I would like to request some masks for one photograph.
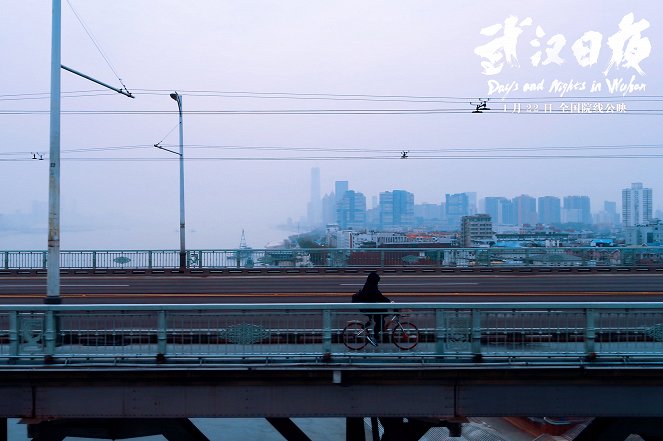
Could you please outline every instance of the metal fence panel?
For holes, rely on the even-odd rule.
[[[474,363],[481,359],[508,365],[514,362],[575,364],[599,360],[628,364],[640,360],[663,363],[663,303],[614,304],[610,303],[547,303],[462,304],[406,303],[391,305],[324,304],[204,305],[0,305],[0,364],[20,363],[160,363],[178,360],[187,363],[325,363],[333,360],[345,363],[433,363],[455,362]],[[385,320],[385,335],[375,335],[369,318],[380,314]]]
[[[196,269],[235,268],[329,268],[362,267],[387,268],[393,267],[434,268],[448,267],[459,268],[541,267],[545,268],[568,267],[587,267],[591,268],[653,266],[663,266],[663,247],[644,247],[612,248],[591,247],[544,248],[386,248],[364,249],[255,249],[187,250],[187,268]],[[179,250],[63,250],[60,254],[60,267],[66,269],[179,269]],[[47,252],[43,251],[0,251],[0,269],[15,270],[45,269]]]
[[[2,255],[3,263],[2,268],[7,270],[14,269],[46,269],[46,251],[5,251],[0,253]]]

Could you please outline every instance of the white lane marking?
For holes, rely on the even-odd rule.
[[[81,285],[75,284],[68,285],[63,283],[62,287],[129,287],[132,285],[126,284],[79,284]],[[37,287],[46,287],[48,284],[33,284],[35,285],[27,284],[21,284],[9,285],[1,284],[0,289],[5,288],[15,288],[28,287],[32,288]]]
[[[440,282],[438,283],[380,283],[379,287],[380,286],[438,286],[461,285],[479,285],[479,282]],[[338,285],[342,286],[363,286],[363,283],[344,283]]]

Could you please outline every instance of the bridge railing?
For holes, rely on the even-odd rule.
[[[637,363],[663,363],[663,303],[496,303],[474,304],[400,303],[395,305],[337,304],[109,305],[0,305],[0,365],[21,367],[27,365],[77,365],[120,366],[129,364],[238,365],[376,364],[486,364],[508,367],[521,363],[551,366],[596,363],[630,364]],[[359,340],[347,340],[343,330],[348,324],[355,321],[355,330],[368,320],[365,313],[386,313],[388,318],[397,311],[408,335],[404,339],[402,331],[397,331],[375,346]]]
[[[595,267],[599,268],[649,266],[663,266],[663,247],[588,247],[542,248],[399,248],[343,249],[316,248],[312,249],[244,249],[188,250],[186,260],[188,269],[224,269],[279,268],[329,268],[362,267],[386,268],[393,267],[422,267],[445,268],[486,267],[490,268],[511,267]],[[60,253],[60,269],[75,269],[104,270],[110,269],[153,270],[175,269],[179,267],[179,250],[65,250]],[[47,251],[21,251],[0,251],[0,270],[45,270],[47,266]]]

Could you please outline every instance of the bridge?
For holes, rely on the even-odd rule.
[[[206,439],[187,418],[197,417],[265,417],[289,440],[309,439],[289,420],[293,417],[346,417],[348,440],[365,440],[362,419],[383,430],[383,439],[416,439],[432,426],[444,426],[457,436],[467,418],[482,416],[555,416],[595,418],[577,439],[623,440],[629,433],[640,433],[649,440],[659,436],[663,332],[663,304],[647,300],[660,300],[656,274],[663,271],[659,247],[600,248],[478,249],[397,248],[391,249],[187,250],[186,269],[181,269],[178,250],[62,251],[60,271],[69,277],[65,291],[76,300],[122,297],[148,292],[173,293],[167,298],[188,303],[217,292],[216,302],[235,291],[240,302],[263,302],[270,291],[286,290],[264,304],[127,304],[7,305],[0,307],[0,363],[6,400],[0,403],[0,418],[24,418],[36,440],[62,439],[53,434],[129,433],[134,436],[160,432],[170,440]],[[373,268],[390,275],[401,294],[395,293],[401,320],[414,325],[416,341],[392,335],[375,347],[364,340],[348,341],[344,328],[351,322],[358,330],[370,306],[335,303],[274,303],[280,301],[342,301],[348,295],[335,290]],[[0,251],[0,280],[11,281],[0,286],[0,293],[8,300],[16,290],[15,301],[40,295],[34,281],[46,275],[46,251]],[[513,299],[514,287],[533,290],[527,303],[489,303],[477,294],[499,292],[499,299]],[[543,304],[551,285],[580,302]],[[455,281],[449,291],[441,287],[443,277],[460,275],[466,284]],[[123,277],[126,288],[100,286],[118,275]],[[406,277],[415,275],[425,286],[405,287]],[[500,275],[489,284],[486,288],[481,276]],[[85,282],[85,276],[94,276],[96,288]],[[182,273],[207,277],[179,279]],[[592,303],[589,298],[621,301]],[[544,278],[521,278],[530,273]]]
[[[637,416],[640,429],[647,430],[663,413],[663,303],[400,303],[395,305],[314,303],[306,304],[106,305],[0,305],[0,385],[5,399],[0,400],[0,418],[25,418],[35,423],[36,439],[48,439],[45,433],[54,433],[52,420],[139,419],[149,421],[156,417],[177,421],[192,417],[266,417],[282,429],[288,439],[299,439],[288,417],[338,416],[348,418],[348,439],[360,439],[360,429],[351,430],[361,418],[380,417],[387,427],[407,416],[410,421],[435,421],[457,431],[464,418],[475,416],[553,416],[597,417],[597,425],[589,426],[587,439],[614,439],[600,429]],[[370,309],[400,318],[405,330],[395,331],[376,347],[359,338],[348,340],[347,323],[359,329]],[[195,429],[183,423],[179,439],[199,439]],[[389,433],[403,433],[399,425]]]
[[[66,272],[147,272],[156,274],[181,270],[221,272],[239,271],[256,272],[277,272],[281,270],[314,271],[326,271],[333,272],[359,268],[372,268],[406,271],[422,271],[433,269],[448,272],[540,270],[591,271],[655,271],[663,268],[663,247],[573,247],[471,248],[445,248],[399,247],[400,248],[332,249],[328,248],[294,249],[254,249],[186,250],[186,268],[180,268],[180,250],[64,250],[60,252],[60,268]],[[45,273],[47,269],[47,251],[21,250],[0,250],[0,275],[21,272]]]

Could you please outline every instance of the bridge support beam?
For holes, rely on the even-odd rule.
[[[118,419],[60,419],[28,425],[28,436],[34,441],[61,441],[68,437],[82,437],[117,440],[156,435],[162,435],[169,441],[210,441],[188,418],[164,419],[129,419],[122,418]]]
[[[624,441],[630,434],[636,434],[648,441],[663,441],[663,419],[659,418],[635,417],[615,418],[597,417],[573,440],[578,441],[593,441],[597,440],[606,441]]]
[[[346,441],[366,441],[364,423],[364,419],[360,417],[347,417],[346,420]]]
[[[311,439],[289,418],[265,418],[287,441],[311,441]]]
[[[372,417],[370,418],[371,426],[371,430],[372,440],[370,441],[380,441],[379,425],[378,418],[376,417]]]

